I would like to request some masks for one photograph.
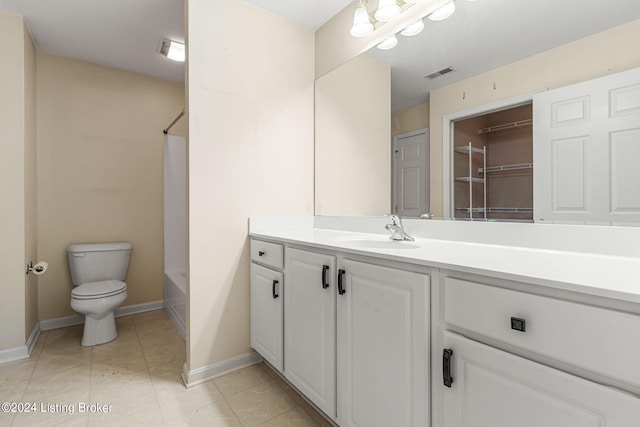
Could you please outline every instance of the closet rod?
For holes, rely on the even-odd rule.
[[[170,123],[168,127],[163,130],[163,132],[166,136],[167,135],[170,129],[174,126],[176,122],[182,118],[185,113],[185,108],[182,109],[182,110],[174,120]]]

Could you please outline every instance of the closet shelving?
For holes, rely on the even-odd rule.
[[[528,126],[532,126],[532,119],[523,120],[505,123],[504,124],[496,125],[484,128],[478,129],[478,134],[483,134],[501,131],[513,129]]]
[[[487,211],[486,204],[486,179],[474,177],[472,174],[473,168],[473,154],[482,154],[483,169],[486,169],[486,147],[478,148],[473,147],[471,141],[465,146],[456,147],[455,151],[459,153],[466,154],[468,157],[468,176],[456,177],[455,180],[461,182],[469,183],[469,208],[459,208],[455,210],[466,210],[469,214],[469,219],[474,220],[473,213],[483,213],[483,217],[486,221],[486,215]],[[474,208],[473,199],[473,183],[483,184],[483,207]]]

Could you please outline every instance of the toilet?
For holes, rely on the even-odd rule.
[[[115,340],[118,335],[115,323],[114,313],[116,308],[123,303],[127,296],[125,277],[127,273],[132,246],[129,242],[115,243],[74,244],[68,246],[67,250],[72,281],[74,288],[71,294],[71,309],[85,316],[84,329],[81,346],[94,346]]]

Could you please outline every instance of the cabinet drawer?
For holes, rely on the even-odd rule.
[[[252,260],[275,268],[282,269],[284,265],[283,250],[283,245],[279,244],[261,241],[252,239],[251,244],[251,256]]]
[[[620,381],[637,388],[640,384],[640,316],[620,312],[486,285],[452,278],[444,278],[444,320],[449,325],[540,354]],[[512,328],[512,318],[516,319],[513,327],[523,326],[524,332]]]

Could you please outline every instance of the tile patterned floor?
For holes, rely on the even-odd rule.
[[[0,427],[17,426],[128,426],[297,427],[329,426],[323,418],[269,368],[263,364],[254,365],[189,389],[184,388],[180,375],[185,359],[185,344],[164,311],[159,310],[117,319],[119,338],[111,343],[89,348],[80,346],[82,326],[72,327],[42,332],[29,359],[0,365],[0,402],[35,403],[37,413],[12,413],[0,412]],[[80,412],[80,403],[110,405],[110,412],[90,412],[91,406]]]

